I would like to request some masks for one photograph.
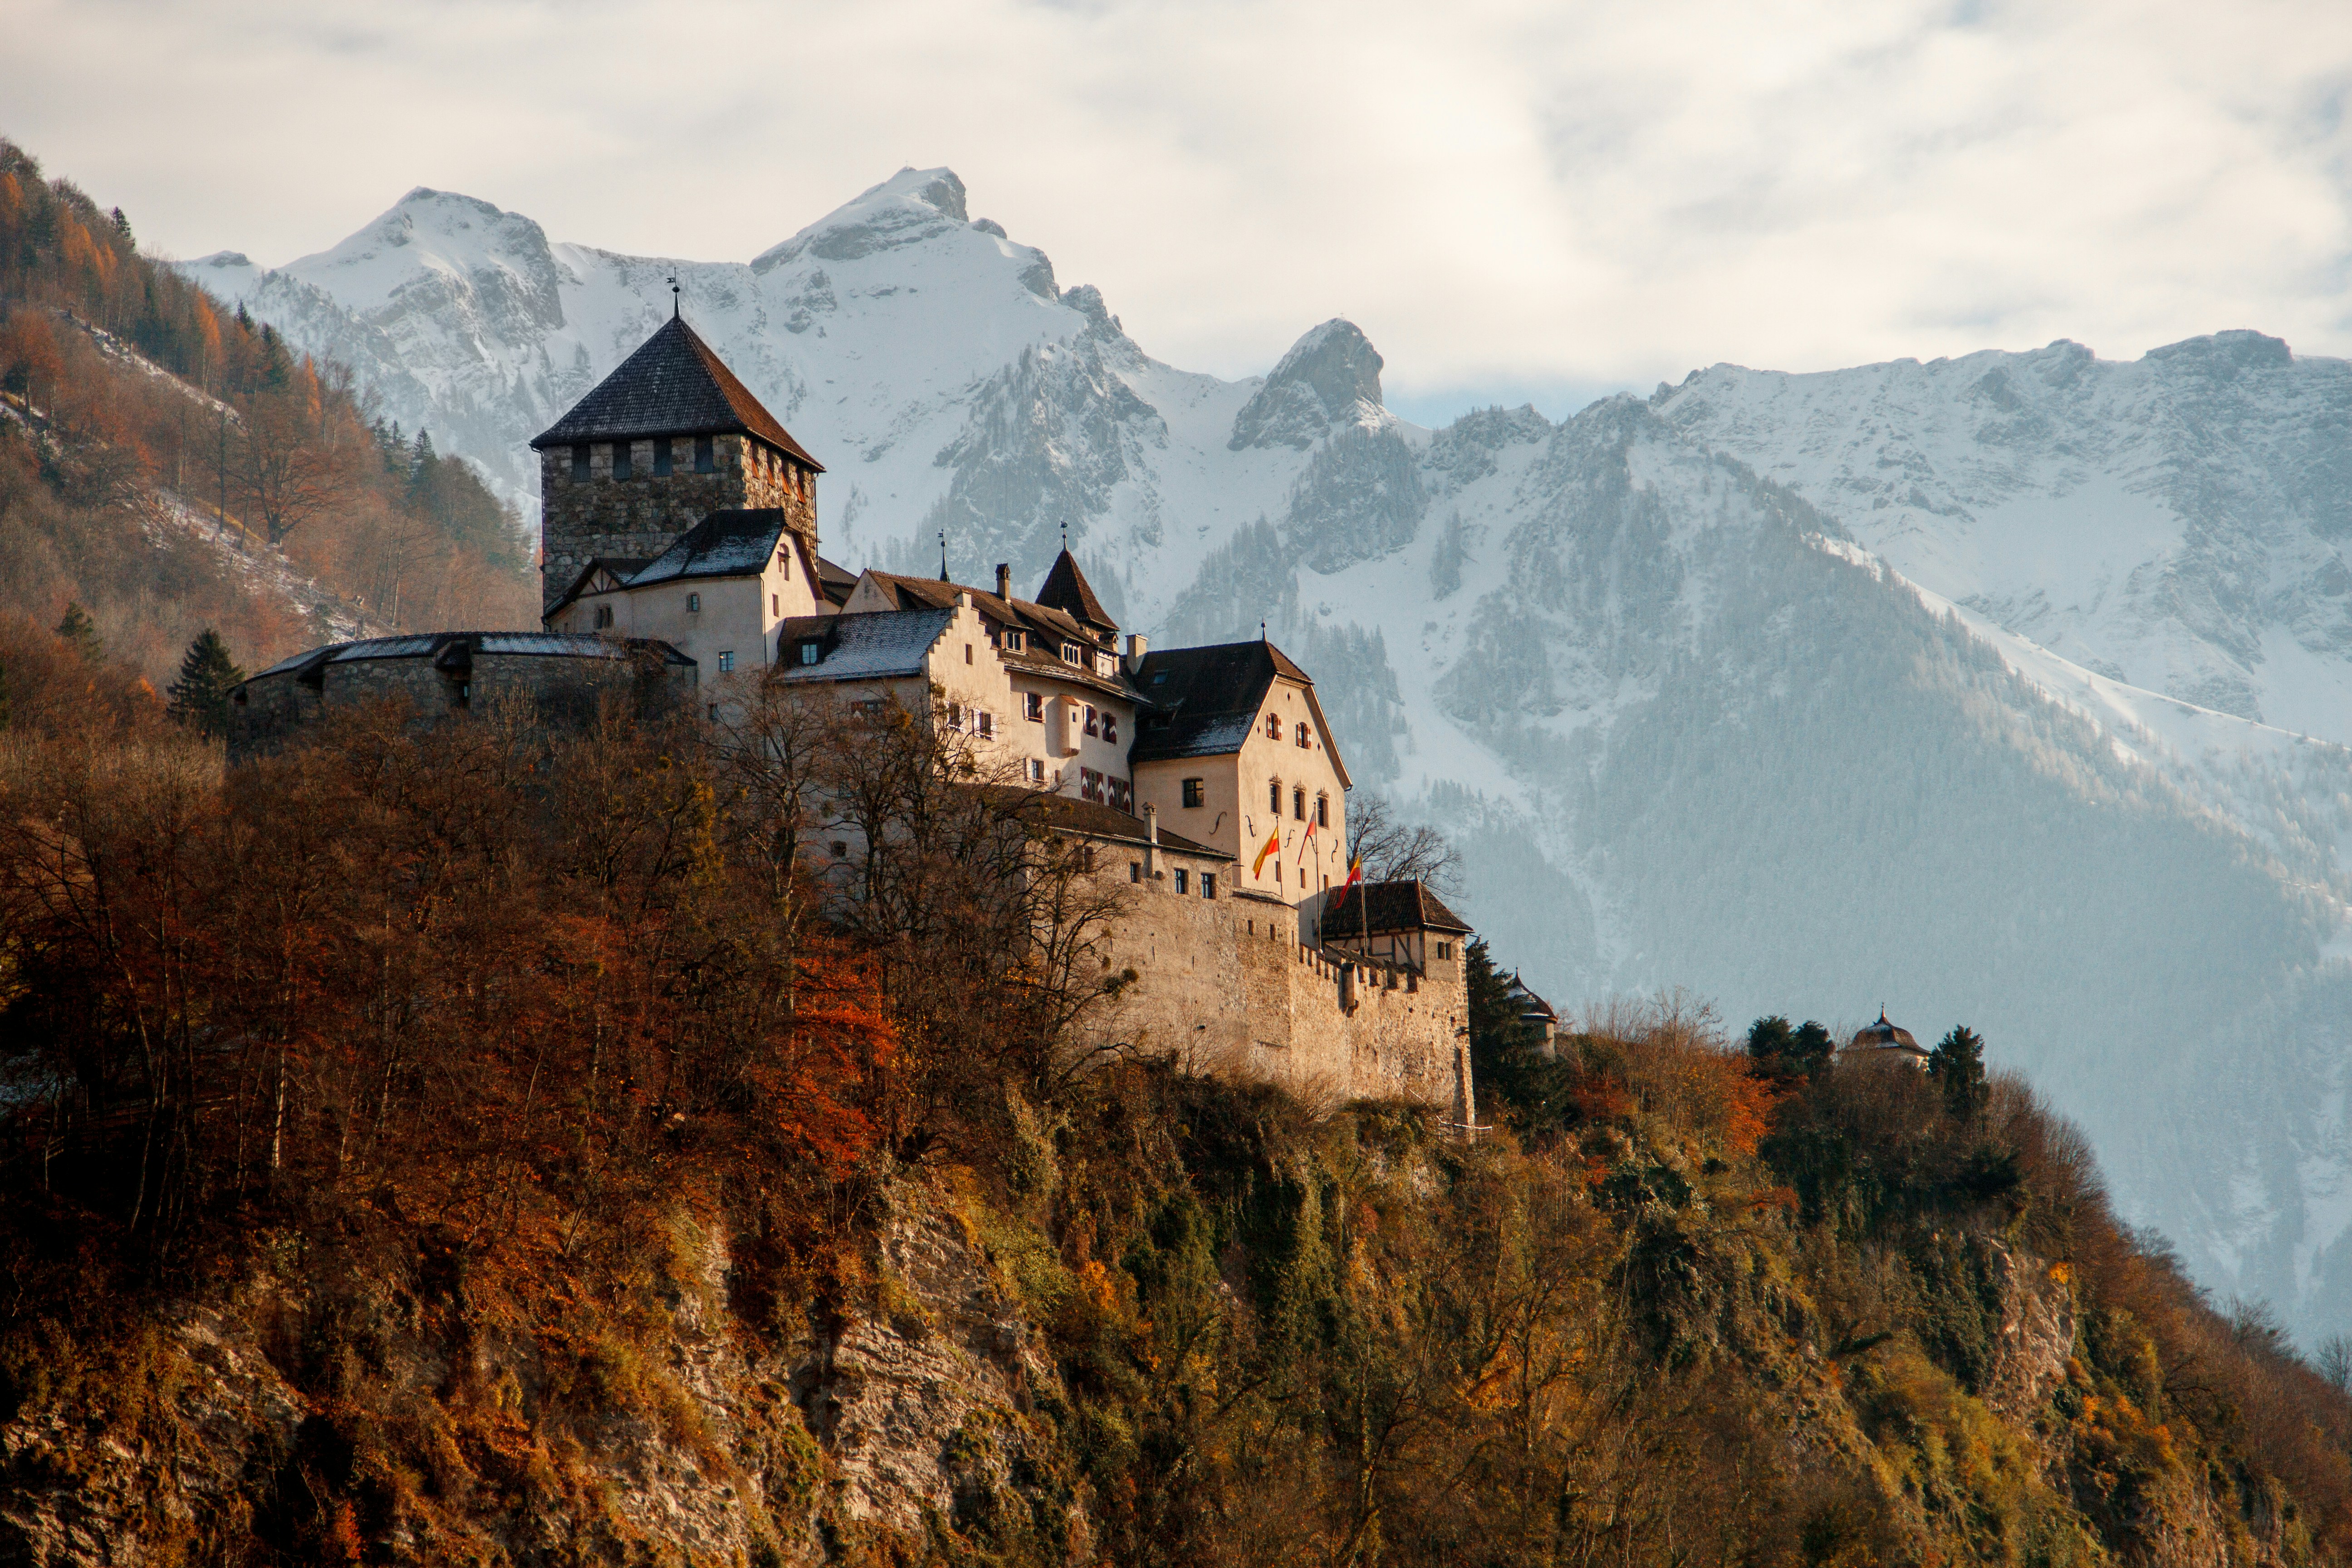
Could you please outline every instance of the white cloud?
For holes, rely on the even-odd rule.
[[[2075,337],[2113,356],[2222,326],[2260,326],[2314,353],[2352,351],[2347,281],[2352,9],[2298,4],[1738,4],[1636,0],[1580,4],[1296,4],[889,0],[849,5],[439,3],[389,8],[286,0],[203,5],[18,0],[0,81],[0,127],[182,255],[232,246],[271,263],[332,244],[417,183],[465,191],[533,216],[555,237],[635,251],[744,259],[906,163],[955,166],[982,214],[1052,254],[1063,282],[1097,282],[1146,347],[1180,363],[1232,374],[1265,367],[1303,327],[1339,312],[1366,327],[1404,389],[1636,384],[1723,358],[1800,369]]]

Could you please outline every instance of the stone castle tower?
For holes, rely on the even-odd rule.
[[[635,568],[653,559],[713,510],[778,508],[814,556],[817,539],[814,477],[824,470],[680,317],[675,316],[552,426],[529,443],[541,455],[542,506],[542,604],[551,605],[596,560]]]

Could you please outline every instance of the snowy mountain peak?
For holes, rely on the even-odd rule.
[[[1355,324],[1337,317],[1308,331],[1292,346],[1235,418],[1228,446],[1231,450],[1281,445],[1303,449],[1312,446],[1339,426],[1378,416],[1382,407],[1380,374],[1385,362]]]
[[[2182,368],[2194,367],[2221,376],[2234,375],[2239,370],[2287,366],[2294,363],[2293,352],[2284,341],[2252,330],[2236,329],[2192,338],[2149,350],[2144,358],[2152,361],[2174,361]]]
[[[953,171],[943,167],[922,170],[905,168],[751,260],[753,273],[763,274],[807,257],[835,262],[858,259],[878,251],[927,240],[970,224],[964,184]]]

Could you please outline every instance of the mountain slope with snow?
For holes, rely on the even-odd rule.
[[[942,532],[958,577],[982,581],[999,559],[1034,582],[1066,534],[1115,615],[1162,639],[1276,635],[1315,672],[1358,779],[1447,827],[1469,853],[1465,909],[1556,1002],[1683,984],[1717,999],[1735,1024],[1769,1009],[1856,1022],[1883,1006],[1926,1035],[1969,1021],[2093,1131],[2127,1213],[2164,1226],[2209,1284],[2275,1299],[2305,1331],[2352,1326],[2352,945],[2345,935],[2352,848],[2351,368],[2247,332],[2196,339],[2119,365],[2075,345],[1794,376],[1717,366],[1648,400],[1611,398],[1557,426],[1531,410],[1480,410],[1432,432],[1384,409],[1377,350],[1345,321],[1311,329],[1265,377],[1228,383],[1152,360],[1091,288],[1059,288],[1046,257],[971,213],[951,172],[907,170],[745,264],[633,258],[549,240],[534,223],[466,197],[418,190],[342,245],[268,273],[230,254],[189,264],[190,274],[356,370],[385,412],[527,491],[526,442],[658,325],[675,277],[694,322],[827,468],[819,510],[828,553],[847,563],[934,568]]]

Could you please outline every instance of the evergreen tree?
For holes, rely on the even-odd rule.
[[[1959,1121],[1970,1121],[1981,1111],[1990,1094],[1982,1056],[1983,1038],[1964,1026],[1956,1026],[1930,1051],[1927,1070],[1929,1078],[1941,1087],[1948,1114]]]
[[[1784,1083],[1818,1077],[1830,1062],[1833,1043],[1827,1027],[1811,1019],[1793,1028],[1786,1016],[1775,1015],[1755,1020],[1748,1033],[1747,1046],[1753,1071],[1759,1076]]]
[[[103,643],[93,620],[77,602],[69,601],[63,618],[56,628],[56,634],[76,650],[84,660],[92,663],[99,662],[103,655]]]
[[[1487,1118],[1506,1112],[1523,1135],[1540,1135],[1566,1128],[1574,1113],[1570,1094],[1576,1071],[1570,1063],[1545,1059],[1540,1053],[1540,1029],[1523,1017],[1510,981],[1496,968],[1484,939],[1473,939],[1465,952],[1469,1006],[1469,1030],[1474,1092]]]
[[[244,679],[244,672],[232,660],[225,642],[208,626],[192,642],[184,658],[177,678],[168,688],[170,716],[176,721],[194,728],[203,735],[210,737],[225,734],[228,721],[229,689]]]
[[[135,247],[135,240],[130,222],[121,206],[118,205],[111,209],[110,216],[115,230],[127,247]]]

